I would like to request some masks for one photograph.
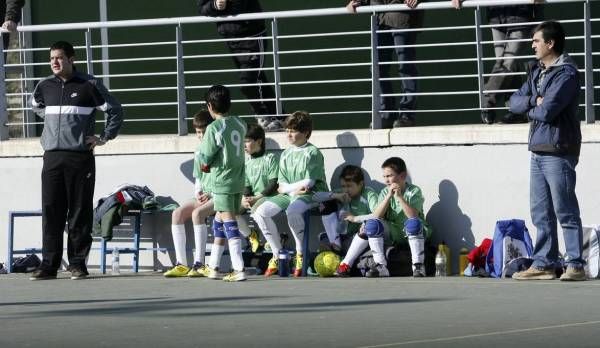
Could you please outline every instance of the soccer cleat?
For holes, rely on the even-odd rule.
[[[244,281],[247,279],[244,271],[243,270],[241,271],[234,271],[230,273],[223,277],[223,281],[230,282]]]
[[[264,252],[272,252],[272,249],[269,243],[270,242],[267,242],[265,243],[263,248]]]
[[[303,262],[303,258],[302,254],[297,254],[295,258],[295,268],[293,274],[294,277],[300,277],[302,276]]]
[[[260,247],[260,242],[258,234],[256,231],[257,230],[251,230],[250,234],[248,237],[248,241],[251,247],[251,251],[254,253],[256,253]]]
[[[335,275],[339,277],[349,277],[350,275],[351,268],[348,264],[344,263],[340,263],[340,264],[337,269]]]
[[[389,277],[389,271],[385,265],[379,264],[374,265],[376,266],[371,267],[369,271],[366,272],[365,276],[370,278],[381,277]]]
[[[417,263],[413,265],[413,277],[418,278],[427,276],[426,275],[425,268],[423,264],[421,263]]]
[[[266,270],[265,271],[264,275],[265,277],[269,277],[273,275],[278,273],[278,263],[279,261],[277,257],[274,257],[270,259]]]
[[[206,266],[199,262],[196,262],[187,274],[187,277],[205,277],[207,276],[209,271],[207,266]]]
[[[208,269],[208,273],[206,276],[207,278],[216,280],[219,279],[219,271],[218,267],[216,268],[212,268],[208,266],[205,267]]]
[[[179,264],[176,265],[176,266],[164,273],[164,276],[169,278],[174,277],[186,277],[190,269],[186,266]]]

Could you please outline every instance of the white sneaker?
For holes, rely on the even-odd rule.
[[[270,122],[265,126],[263,127],[266,133],[267,132],[280,132],[284,131],[284,125],[282,121],[276,119]]]
[[[387,265],[380,264],[376,264],[376,265],[366,272],[365,276],[368,277],[388,277],[390,276],[389,271],[386,266]]]
[[[207,278],[216,280],[219,279],[219,272],[218,267],[214,269],[208,266],[207,267],[209,270]]]
[[[228,274],[224,277],[223,278],[224,281],[229,282],[245,281],[247,279],[244,271],[243,270],[241,271],[234,271]]]

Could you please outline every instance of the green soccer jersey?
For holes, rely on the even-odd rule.
[[[302,146],[292,146],[283,151],[279,163],[279,167],[278,182],[290,184],[306,179],[310,179],[315,180],[315,184],[312,188],[312,192],[323,192],[328,191],[324,168],[324,159],[322,154],[319,149],[310,143],[307,143]]]
[[[228,116],[216,120],[210,124],[207,128],[200,146],[200,164],[209,166],[213,182],[212,187],[212,193],[219,194],[235,194],[242,193],[244,188],[244,172],[245,156],[243,148],[246,131],[246,125],[241,119],[236,116]]]
[[[391,198],[388,209],[387,210],[384,219],[390,222],[391,233],[392,239],[396,242],[401,242],[407,240],[404,231],[404,223],[407,219],[401,205],[396,198]],[[424,199],[421,189],[417,186],[412,184],[406,183],[406,187],[403,196],[404,199],[410,206],[418,211],[418,218],[423,222],[425,237],[429,239],[431,232],[426,223],[423,209]],[[379,202],[382,202],[389,191],[388,186],[379,193]]]
[[[202,172],[200,167],[201,165],[201,155],[200,157],[201,143],[197,147],[194,158],[193,177],[200,180],[201,185],[202,189],[202,192],[207,193],[212,193],[212,186],[213,182],[211,173],[206,173]]]
[[[264,191],[269,181],[278,177],[278,158],[272,153],[266,153],[262,156],[258,157],[253,157],[249,156],[246,160],[245,165],[245,187],[251,187],[253,195],[258,195]]]
[[[379,201],[378,196],[375,190],[368,186],[364,186],[360,196],[352,199],[349,203],[345,204],[344,205],[343,209],[349,212],[354,216],[367,215],[371,214],[377,206]],[[358,232],[360,228],[361,223],[348,223],[347,233],[353,234]]]

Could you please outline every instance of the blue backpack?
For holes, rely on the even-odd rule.
[[[510,220],[499,220],[496,224],[493,240],[486,258],[486,270],[492,277],[501,278],[506,265],[512,260],[519,258],[530,258],[533,253],[533,245],[530,236],[523,220],[515,219]]]

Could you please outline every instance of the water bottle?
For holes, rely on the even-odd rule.
[[[442,242],[438,247],[438,251],[435,258],[436,276],[439,277],[445,277],[447,274],[447,259],[445,251],[445,246]]]
[[[282,249],[279,251],[278,260],[279,258],[278,266],[279,276],[282,277],[289,277],[290,273],[290,263],[289,261],[290,259],[288,250]]]
[[[460,249],[459,260],[459,271],[461,276],[464,276],[465,269],[467,268],[469,262],[467,257],[469,252],[469,250],[468,249],[464,247]]]
[[[114,247],[112,253],[112,274],[115,275],[120,275],[119,252],[118,248],[116,247]]]

